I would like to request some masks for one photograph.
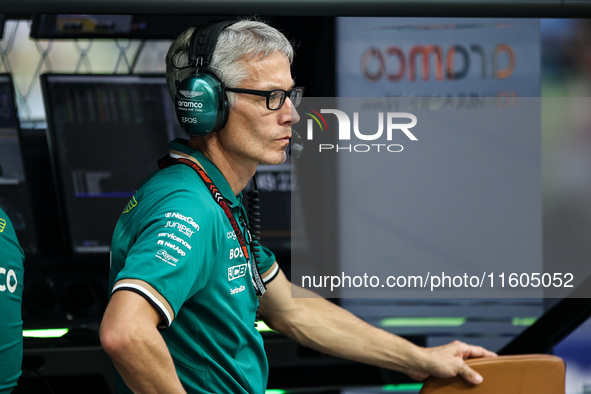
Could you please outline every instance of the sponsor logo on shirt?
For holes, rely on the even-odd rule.
[[[177,245],[167,241],[163,240],[158,240],[157,243],[160,246],[164,246],[177,252],[179,255],[184,256],[186,255],[186,252]]]
[[[188,242],[172,233],[168,233],[164,232],[166,233],[159,233],[158,237],[161,238],[166,237],[173,241],[174,241],[180,244],[184,247],[191,251],[192,247]]]
[[[191,238],[194,233],[194,230],[190,229],[187,225],[177,222],[173,221],[167,221],[166,226],[165,224],[164,228],[175,228],[180,232],[186,235],[190,238]]]
[[[5,228],[7,223],[5,219],[0,218],[0,233],[2,233],[3,232]]]
[[[165,214],[166,219],[167,218],[174,218],[185,222],[192,226],[196,231],[199,231],[199,225],[194,221],[192,217],[189,217],[181,214],[177,212],[169,212]]]
[[[0,292],[3,292],[7,290],[11,293],[13,293],[16,291],[18,283],[15,271],[11,269],[7,271],[5,267],[0,267]]]
[[[126,206],[123,212],[123,213],[127,213],[133,209],[137,204],[137,200],[136,200],[135,196],[133,196]]]
[[[230,249],[229,255],[229,259],[231,260],[235,258],[239,258],[244,257],[244,255],[242,249],[239,247],[235,247],[237,248]]]
[[[156,257],[169,264],[175,266],[178,261],[178,258],[176,258],[171,255],[166,251],[163,249],[161,249],[156,253],[155,257]]]
[[[235,295],[235,294],[243,292],[245,290],[245,286],[244,285],[240,285],[242,286],[236,287],[230,290],[231,295]]]
[[[245,263],[246,264],[242,264],[231,267],[228,268],[228,281],[231,281],[242,277],[246,275],[247,269],[247,264]]]

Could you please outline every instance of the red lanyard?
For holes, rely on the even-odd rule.
[[[251,264],[249,249],[241,230],[238,224],[224,198],[207,174],[198,164],[186,158],[172,158],[169,154],[158,160],[158,164],[161,169],[177,164],[184,164],[192,168],[199,175],[210,191],[214,199],[223,210],[231,225],[238,240],[244,255],[250,268],[254,288],[258,296],[262,296],[266,291],[266,287],[260,275],[257,262],[255,261]]]

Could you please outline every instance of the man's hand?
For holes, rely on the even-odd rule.
[[[490,357],[496,357],[496,354],[482,347],[470,345],[459,341],[454,341],[448,344],[436,347],[429,348],[425,348],[423,372],[414,373],[409,375],[412,379],[423,380],[430,376],[434,376],[442,378],[448,378],[460,376],[470,383],[475,384],[481,383],[483,379],[481,375],[467,365],[464,361],[469,358]]]

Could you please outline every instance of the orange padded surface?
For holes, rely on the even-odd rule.
[[[555,356],[539,354],[533,355],[500,356],[495,358],[470,359],[466,362],[482,375],[485,380],[479,385],[473,386],[458,377],[450,379],[428,378],[419,394],[457,394],[461,393],[474,394],[565,394],[565,365],[562,359]]]

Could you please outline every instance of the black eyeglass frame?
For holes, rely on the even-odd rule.
[[[303,95],[304,91],[304,87],[295,87],[289,90],[277,89],[269,90],[269,91],[249,89],[225,87],[225,90],[236,93],[241,93],[255,95],[267,98],[266,99],[266,103],[267,109],[273,111],[281,109],[286,99],[288,96],[296,108],[299,104],[299,100]],[[283,94],[278,107],[276,108],[270,108],[270,100],[273,93],[282,92]],[[297,91],[301,91],[299,97],[297,97]],[[291,96],[295,94],[295,98],[295,103]]]

